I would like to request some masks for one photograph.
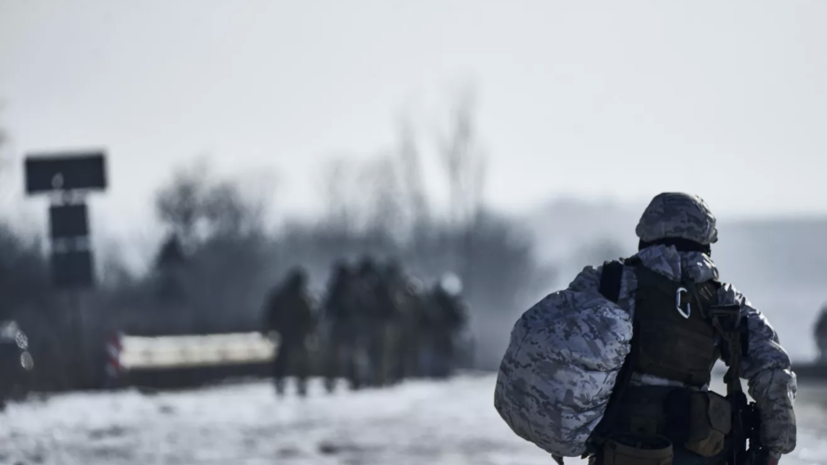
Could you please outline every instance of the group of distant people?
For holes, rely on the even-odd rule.
[[[273,368],[276,391],[284,394],[286,376],[296,376],[298,394],[305,395],[307,391],[307,380],[314,366],[324,379],[326,390],[333,392],[339,379],[346,379],[351,389],[387,386],[408,378],[428,377],[439,378],[448,377],[469,350],[461,338],[468,322],[467,308],[461,297],[461,281],[454,274],[445,275],[430,288],[425,288],[421,281],[406,275],[398,261],[392,260],[381,263],[367,256],[354,266],[344,260],[335,263],[323,298],[317,302],[309,293],[307,274],[300,268],[293,269],[284,281],[271,292],[265,303],[265,330],[277,336],[278,342]]]

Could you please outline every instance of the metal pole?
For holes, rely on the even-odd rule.
[[[90,367],[87,349],[86,330],[85,311],[81,291],[77,290],[71,290],[73,306],[72,310],[75,315],[77,325],[75,330],[77,345],[76,343],[77,357],[79,368],[78,372],[79,378],[79,383],[85,388],[89,383],[89,371]]]

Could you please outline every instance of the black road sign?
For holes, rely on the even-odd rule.
[[[55,287],[67,289],[89,288],[94,286],[94,273],[92,252],[89,250],[74,250],[66,252],[53,252],[51,256],[51,263],[52,281]]]
[[[88,209],[86,204],[76,204],[74,205],[54,205],[50,207],[49,214],[50,234],[52,239],[58,239],[82,237],[88,236],[89,232],[88,219]]]
[[[103,152],[72,152],[61,154],[45,154],[28,156],[25,161],[26,189],[27,195],[58,191],[83,190],[103,190],[107,188],[106,166]]]

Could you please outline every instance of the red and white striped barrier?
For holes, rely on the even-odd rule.
[[[106,372],[109,382],[112,382],[118,380],[123,376],[125,369],[122,363],[123,341],[124,335],[120,332],[116,332],[111,335],[107,342],[106,349],[107,358],[106,365]]]
[[[106,359],[104,388],[111,389],[127,386],[134,382],[157,383],[159,378],[174,376],[181,373],[191,373],[181,379],[188,379],[192,373],[200,371],[206,373],[218,369],[226,369],[230,372],[244,373],[252,365],[263,365],[272,363],[278,346],[277,338],[257,333],[241,333],[196,335],[137,336],[116,332],[106,341]],[[250,372],[258,375],[259,371],[254,370]]]

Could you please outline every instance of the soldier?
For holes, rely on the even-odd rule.
[[[357,336],[356,331],[358,304],[356,290],[357,280],[354,272],[345,261],[340,261],[334,264],[334,270],[326,294],[324,304],[323,324],[325,329],[325,345],[324,366],[325,386],[329,393],[334,390],[336,378],[347,377],[351,382],[351,387],[355,385],[355,371],[353,354]]]
[[[411,372],[415,369],[412,363],[415,359],[413,351],[415,347],[418,297],[415,293],[415,286],[405,274],[399,261],[391,258],[386,264],[382,273],[380,293],[382,304],[385,310],[383,315],[385,327],[385,364],[387,368],[387,378],[389,382],[400,382]]]
[[[399,341],[399,357],[401,368],[401,378],[424,376],[420,356],[424,340],[422,329],[423,316],[427,298],[422,282],[414,277],[407,280],[403,294],[403,300],[401,306]]]
[[[421,299],[417,325],[417,362],[420,376],[429,378],[437,375],[437,335],[442,324],[438,309],[433,302],[431,291],[425,291]]]
[[[306,276],[302,270],[297,269],[291,272],[283,286],[275,289],[268,298],[266,305],[266,331],[278,333],[278,343],[276,355],[273,364],[273,373],[276,390],[279,395],[284,393],[284,379],[290,369],[294,368],[297,379],[298,392],[302,396],[306,395],[306,384],[309,368],[308,340],[315,330],[315,318],[312,306],[312,301],[306,289]]]
[[[184,286],[183,275],[186,258],[182,244],[176,233],[171,233],[163,244],[155,260],[155,268],[157,275],[157,296],[161,301],[175,304],[180,303],[186,298]]]
[[[827,304],[822,308],[820,316],[816,323],[814,330],[814,334],[819,352],[818,362],[822,364],[827,364]]]
[[[387,375],[386,352],[387,348],[386,337],[387,326],[392,310],[392,305],[385,284],[382,280],[378,267],[372,258],[366,256],[360,263],[358,276],[359,284],[358,289],[360,314],[358,331],[361,342],[360,347],[365,350],[369,374],[367,382],[375,387],[384,385]]]
[[[465,305],[461,299],[462,284],[460,279],[452,273],[447,273],[440,280],[434,288],[429,297],[429,305],[432,312],[433,324],[431,330],[431,342],[433,346],[433,374],[438,377],[446,377],[450,375],[455,367],[457,360],[457,342],[460,333],[465,326],[467,317]]]
[[[522,316],[512,332],[511,342],[501,365],[495,395],[495,407],[514,432],[559,457],[586,454],[598,465],[606,463],[739,464],[760,458],[773,465],[796,445],[796,425],[793,404],[797,382],[788,356],[765,316],[731,285],[718,281],[718,271],[711,259],[711,245],[718,240],[715,217],[701,198],[679,193],[664,193],[655,197],[642,215],[635,232],[640,240],[638,253],[631,258],[584,269],[566,290],[549,295]],[[727,398],[709,391],[712,366],[720,356],[728,365]],[[738,378],[747,379],[755,405],[749,408]],[[746,451],[746,437],[750,437],[750,451]]]

